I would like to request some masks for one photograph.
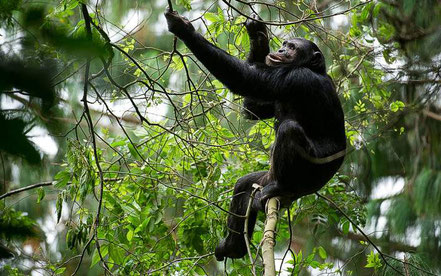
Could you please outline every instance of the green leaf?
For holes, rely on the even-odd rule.
[[[296,263],[300,263],[302,260],[303,258],[302,251],[301,249],[295,257],[295,259]]]
[[[378,16],[379,12],[382,7],[382,3],[380,2],[378,3],[376,3],[372,13],[373,18],[376,18]]]
[[[320,257],[324,260],[327,258],[327,253],[323,247],[321,246],[319,247],[318,248],[318,252]]]
[[[400,111],[404,109],[405,105],[402,101],[397,100],[397,101],[394,102],[390,104],[390,109],[393,113],[394,112]]]
[[[92,267],[97,264],[100,261],[100,257],[97,248],[95,248],[94,253],[93,253],[90,267]],[[105,244],[100,247],[101,251],[101,254],[104,259],[107,256],[108,252],[108,246]]]
[[[395,30],[393,26],[387,23],[383,23],[378,29],[378,37],[383,40],[387,41],[392,38],[395,32]]]
[[[310,266],[313,268],[316,268],[320,266],[320,263],[317,261],[314,260],[310,262]]]
[[[178,70],[176,71],[182,71],[180,70],[184,69],[184,64],[182,60],[178,55],[174,55],[172,59],[171,68]],[[187,60],[187,58],[185,57],[183,59],[185,63]]]
[[[134,233],[132,230],[129,230],[126,235],[127,240],[130,241],[133,239]]]
[[[350,225],[349,221],[346,220],[342,225],[342,230],[345,235],[347,235],[349,231],[349,227]]]
[[[360,15],[360,20],[364,22],[365,21],[368,19],[370,13],[371,5],[366,5],[362,10],[361,14]]]
[[[37,203],[41,203],[39,202],[44,198],[45,194],[44,188],[43,187],[39,187],[38,191],[37,189],[38,194]]]
[[[373,268],[376,270],[382,266],[382,264],[380,260],[379,255],[378,253],[374,253],[372,250],[368,256],[367,254],[367,264],[364,266],[368,268]]]
[[[68,171],[64,170],[59,172],[54,177],[56,181],[54,185],[57,188],[61,188],[65,187],[68,183],[70,179],[70,174]]]
[[[54,271],[56,275],[57,274],[58,275],[63,274],[66,269],[66,267],[61,267],[59,268]]]
[[[365,265],[366,268],[370,268],[375,267],[375,264],[373,263],[369,263]]]
[[[124,258],[124,253],[123,249],[118,246],[113,245],[109,245],[109,255],[115,263],[119,264],[123,262]]]
[[[97,249],[95,248],[92,258],[90,267],[92,267],[100,261],[100,257]]]
[[[139,156],[135,148],[132,143],[129,143],[128,146],[128,148],[133,158],[138,159],[139,159]]]
[[[219,22],[220,20],[219,16],[213,13],[207,12],[206,14],[205,12],[204,18],[211,22],[216,23],[214,22]]]
[[[57,220],[57,224],[58,223],[61,217],[62,211],[63,195],[61,194],[59,194],[57,198],[56,205]]]
[[[111,146],[113,147],[124,146],[126,143],[126,141],[122,141],[124,140],[120,141],[117,141],[112,143]]]
[[[222,8],[218,7],[217,12],[219,19],[223,22],[225,21],[223,9],[222,11]]]
[[[311,263],[313,260],[315,256],[315,250],[314,253],[309,254],[307,258],[305,260],[306,263]]]

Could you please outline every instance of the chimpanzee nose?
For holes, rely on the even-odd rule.
[[[281,48],[281,49],[278,50],[278,53],[283,53],[285,50]]]

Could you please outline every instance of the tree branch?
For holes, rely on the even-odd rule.
[[[99,157],[97,152],[97,148],[95,136],[95,132],[93,122],[90,113],[87,99],[88,91],[88,82],[90,66],[91,59],[87,58],[85,70],[85,75],[82,101],[84,105],[84,112],[86,116],[86,121],[88,122],[92,143],[93,153],[98,172],[99,180],[99,190],[100,190],[97,210],[93,228],[93,233],[92,235],[84,247],[81,254],[79,262],[76,267],[72,275],[75,275],[78,271],[81,265],[85,252],[90,245],[93,239],[97,238],[97,230],[99,226],[100,222],[100,216],[102,207],[104,188],[104,179],[103,172],[101,166],[99,162]],[[91,27],[91,19],[88,12],[86,4],[81,4],[82,12],[85,21],[86,29],[86,33],[89,40],[93,39],[92,38]],[[95,245],[104,269],[110,274],[113,275],[110,270],[105,261],[100,249],[100,245],[97,239]]]
[[[31,185],[14,190],[8,192],[0,196],[0,200],[4,198],[8,197],[15,194],[21,193],[21,192],[45,186],[49,186],[53,185],[54,181],[46,181],[48,182],[43,182]]]

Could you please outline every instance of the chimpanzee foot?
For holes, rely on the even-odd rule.
[[[277,186],[277,182],[272,182],[263,187],[261,194],[260,200],[262,205],[265,206],[267,200],[274,197],[287,197],[287,191],[283,189],[278,185]]]
[[[239,235],[235,234],[238,237],[232,238],[230,235],[226,238],[220,241],[218,246],[216,247],[215,252],[215,256],[218,262],[219,261],[223,261],[225,257],[235,259],[241,258],[245,256],[247,252],[247,250],[245,242],[243,238],[239,237]]]
[[[298,198],[298,195],[297,195],[291,191],[281,187],[276,183],[278,182],[272,182],[265,186],[264,186],[261,192],[259,200],[261,207],[262,205],[261,210],[265,210],[266,203],[268,199],[276,197],[278,197],[279,200],[278,200],[281,207],[289,207],[294,200]]]

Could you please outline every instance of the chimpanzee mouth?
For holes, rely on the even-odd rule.
[[[268,55],[268,59],[272,62],[279,63],[283,63],[283,60],[281,56],[271,53]]]

